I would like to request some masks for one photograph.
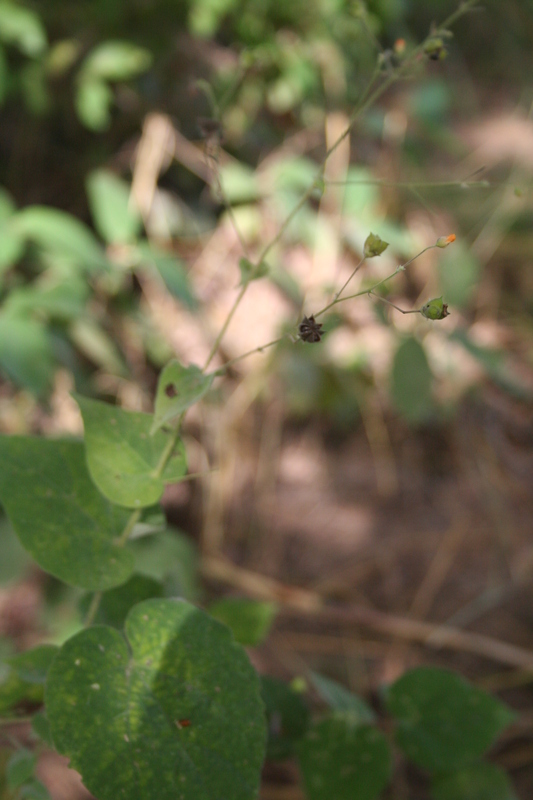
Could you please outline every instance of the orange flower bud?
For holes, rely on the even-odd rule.
[[[436,246],[440,248],[445,248],[456,240],[456,234],[449,234],[451,235],[439,237],[436,242]]]

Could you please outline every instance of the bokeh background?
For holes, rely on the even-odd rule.
[[[226,594],[251,595],[280,603],[270,638],[252,655],[260,670],[288,679],[314,669],[375,700],[380,686],[418,663],[444,664],[500,695],[521,713],[493,755],[510,772],[521,798],[533,792],[533,676],[499,652],[499,642],[533,650],[531,518],[533,514],[533,191],[533,7],[529,0],[486,1],[454,24],[444,59],[418,59],[408,79],[396,83],[363,114],[326,164],[324,193],[313,193],[268,255],[268,275],[250,285],[223,339],[214,367],[284,335],[280,344],[235,363],[203,403],[187,415],[184,431],[191,471],[202,475],[167,490],[163,504],[170,528],[139,554],[147,575],[200,602]],[[447,0],[194,0],[123,0],[0,2],[0,432],[9,434],[80,435],[83,428],[72,391],[150,411],[158,374],[170,357],[202,365],[239,290],[241,257],[257,257],[314,180],[327,148],[337,141],[378,67],[378,83],[457,5]],[[80,597],[31,565],[3,517],[0,521],[0,647],[4,655],[44,641],[61,642],[81,625]],[[340,304],[323,320],[326,334],[319,345],[293,341],[294,324],[327,303],[357,265],[370,231],[390,242],[385,254],[366,263],[352,281],[354,293],[378,281],[443,235],[456,234],[453,245],[424,253],[383,288],[383,297],[406,311],[442,294],[451,316],[435,323],[365,296]],[[83,797],[85,791],[57,755],[42,753],[39,774],[56,799]],[[292,763],[266,769],[263,798],[302,798]],[[347,616],[334,622],[296,612],[313,596],[340,604]],[[427,796],[422,776],[400,774],[394,792],[409,784],[412,798]],[[443,623],[466,633],[442,648],[432,630]],[[476,633],[490,636],[495,648],[488,656],[476,650]]]

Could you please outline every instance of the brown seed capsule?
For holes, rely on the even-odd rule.
[[[298,327],[299,337],[303,342],[314,343],[321,341],[323,333],[322,329],[323,325],[316,322],[314,316],[310,315],[309,317],[304,316]]]

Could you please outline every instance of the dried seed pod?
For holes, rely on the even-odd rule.
[[[324,326],[320,323],[317,323],[313,315],[308,316],[310,317],[304,316],[298,327],[299,337],[303,342],[313,343],[320,342],[323,334],[322,327]]]

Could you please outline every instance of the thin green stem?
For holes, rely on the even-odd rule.
[[[265,350],[277,344],[287,337],[289,334],[285,334],[267,343],[254,348],[228,361],[220,368],[216,370],[214,374],[218,376],[226,373],[228,369],[236,363],[256,353],[261,353]]]
[[[481,188],[485,189],[500,185],[486,180],[470,181],[466,180],[460,181],[410,182],[402,182],[388,181],[376,179],[377,180],[365,180],[325,181],[325,185],[339,186],[352,185],[372,185],[397,188],[413,189],[422,188]]]
[[[363,256],[349,277],[341,288],[334,296],[334,300],[338,299],[348,284],[363,265],[366,259],[366,256]]]
[[[86,616],[84,623],[85,627],[88,627],[93,624],[101,602],[103,593],[100,590],[93,595]]]
[[[375,294],[371,289],[368,294],[374,297],[378,300],[391,306],[403,314],[417,314],[421,313],[419,309],[411,310],[406,310],[402,309],[387,299]]]

